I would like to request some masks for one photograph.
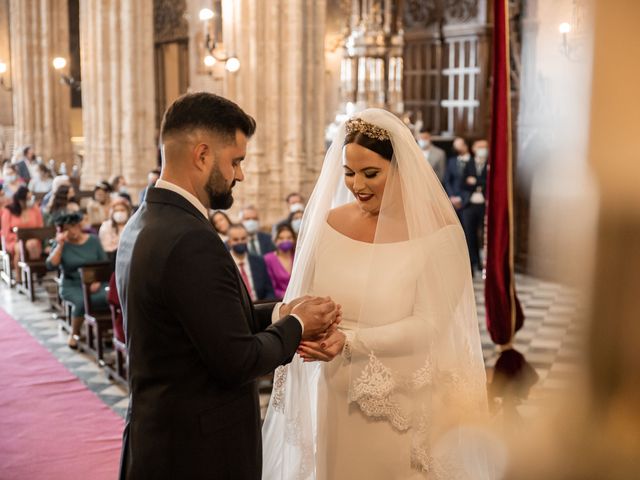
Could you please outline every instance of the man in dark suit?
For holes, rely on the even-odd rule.
[[[259,402],[256,379],[291,359],[301,340],[316,337],[334,329],[339,318],[339,308],[328,298],[305,297],[281,306],[276,315],[270,310],[255,310],[233,260],[207,218],[208,208],[229,208],[233,202],[232,187],[244,178],[241,165],[246,153],[246,145],[255,128],[255,121],[232,102],[212,94],[202,92],[181,96],[165,113],[161,133],[163,145],[163,170],[155,188],[149,188],[146,200],[128,223],[121,237],[116,270],[118,290],[123,310],[129,359],[130,404],[124,433],[120,479],[183,479],[204,478],[256,480],[261,478],[261,446]]]
[[[259,214],[257,208],[253,206],[247,206],[242,209],[240,213],[240,218],[247,231],[249,236],[248,241],[248,249],[251,254],[261,256],[272,251],[275,251],[276,248],[270,235],[260,231]]]
[[[245,227],[241,224],[230,225],[227,233],[228,237],[227,244],[230,250],[232,258],[236,264],[247,289],[252,300],[258,300],[275,299],[273,287],[264,261],[262,257],[248,253],[248,234]]]
[[[485,197],[487,173],[488,145],[487,140],[477,140],[473,145],[472,149],[474,154],[471,161],[467,162],[463,175],[463,189],[465,193],[465,202],[461,211],[461,221],[467,242],[471,262],[472,272],[481,271],[482,267],[480,256],[480,249],[482,244],[485,208]]]
[[[461,218],[461,212],[464,205],[468,199],[468,192],[463,187],[463,173],[466,166],[471,159],[471,155],[466,141],[460,137],[456,137],[453,143],[453,147],[456,152],[455,156],[449,158],[445,172],[444,179],[444,187],[457,213],[459,218]]]

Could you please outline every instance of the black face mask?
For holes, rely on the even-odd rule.
[[[234,201],[232,194],[232,189],[235,185],[235,179],[232,183],[231,186],[227,191],[226,187],[226,183],[220,172],[215,165],[210,175],[205,190],[209,197],[210,209],[216,209],[225,210],[231,207]]]

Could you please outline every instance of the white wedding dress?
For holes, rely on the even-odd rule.
[[[373,244],[354,240],[335,230],[326,222],[332,210],[355,200],[344,184],[343,152],[346,123],[341,126],[323,164],[322,171],[304,213],[291,280],[284,299],[285,303],[306,294],[328,296],[342,306],[343,319],[340,327],[348,337],[348,348],[330,362],[303,363],[299,356],[276,370],[272,395],[263,428],[263,480],[416,480],[489,480],[495,477],[481,444],[474,438],[473,427],[484,419],[487,411],[485,374],[465,237],[450,201],[407,127],[393,114],[375,108],[358,113],[355,124],[374,136],[382,133],[390,138],[394,154],[388,171]]]
[[[370,306],[377,316],[367,319],[371,327],[384,328],[386,341],[401,343],[403,339],[402,320],[412,315],[418,273],[415,268],[408,242],[375,245],[376,259],[372,262],[374,244],[354,240],[338,232],[326,224],[319,246],[312,289],[312,295],[329,296],[342,306],[343,318],[341,329],[346,332],[351,331],[351,362],[368,362],[372,338],[364,331],[355,332],[357,319],[362,309],[363,297],[375,298],[376,304]],[[356,404],[349,402],[349,360],[339,356],[331,362],[322,364],[318,392],[318,425],[317,480],[362,479],[385,480],[425,478],[410,467],[410,437],[407,432],[398,432],[389,422],[366,416]],[[358,268],[373,264],[375,272],[369,272],[369,268]],[[371,289],[379,293],[372,296]]]

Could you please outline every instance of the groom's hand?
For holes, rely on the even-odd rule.
[[[299,297],[293,300],[288,303],[284,303],[280,306],[279,315],[281,319],[291,314],[293,309],[297,305],[305,301],[312,299],[313,297],[309,295],[304,295],[306,296]]]
[[[302,301],[292,308],[291,313],[299,316],[304,325],[303,340],[313,339],[323,334],[335,323],[340,319],[340,306],[334,303],[330,297],[312,297],[312,298]]]
[[[341,331],[336,329],[327,334],[322,340],[314,341],[302,341],[296,352],[302,357],[304,362],[316,361],[318,360],[328,362],[330,361],[342,352],[346,341],[346,335]]]

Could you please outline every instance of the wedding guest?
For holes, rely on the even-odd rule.
[[[148,173],[147,180],[148,180],[147,185],[140,193],[139,202],[140,206],[145,200],[148,189],[153,187],[156,183],[160,176],[161,172],[157,167]]]
[[[131,206],[125,198],[118,197],[112,201],[108,219],[103,222],[99,230],[99,236],[102,247],[111,261],[114,262],[116,253],[119,243],[121,234],[125,226],[131,215]]]
[[[461,137],[456,137],[453,143],[453,147],[456,153],[453,157],[449,158],[444,178],[444,187],[460,219],[461,211],[465,203],[465,198],[466,192],[463,188],[463,173],[466,166],[471,159],[471,156],[468,145],[465,139]]]
[[[17,158],[14,164],[16,167],[18,174],[27,185],[30,181],[32,176],[32,172],[37,164],[35,157],[35,154],[31,146],[25,146],[22,150],[22,154],[20,158]]]
[[[274,240],[277,249],[264,255],[264,259],[269,277],[273,286],[275,297],[279,299],[283,298],[290,280],[293,264],[294,253],[295,249],[296,235],[291,226],[287,224],[278,226]]]
[[[72,186],[65,184],[59,186],[49,201],[45,208],[43,217],[45,225],[54,225],[56,217],[63,214],[79,212],[80,208],[79,204],[75,198],[75,192]]]
[[[278,227],[282,225],[290,223],[289,217],[292,213],[299,212],[304,212],[305,207],[304,198],[300,194],[296,192],[292,192],[287,195],[285,199],[286,204],[288,213],[287,217],[277,222],[273,227],[272,231],[272,235],[275,235]]]
[[[45,194],[49,192],[52,188],[53,184],[53,176],[51,172],[47,166],[40,163],[35,171],[29,184],[29,188],[32,193],[40,193]]]
[[[247,206],[240,211],[240,219],[246,229],[249,236],[248,239],[248,246],[250,254],[261,256],[267,253],[275,250],[275,246],[269,234],[260,231],[259,213],[256,207],[252,206]]]
[[[124,197],[128,200],[131,205],[132,203],[132,199],[128,190],[126,178],[122,175],[115,175],[111,180],[110,185],[111,183],[112,191],[111,196],[115,197],[119,195]]]
[[[216,231],[219,235],[223,242],[227,243],[226,242],[228,238],[227,234],[228,230],[232,223],[228,215],[221,210],[217,210],[212,213],[210,220]]]
[[[109,219],[112,202],[110,195],[112,191],[111,185],[107,181],[102,181],[95,186],[93,192],[93,198],[90,199],[87,205],[87,211],[88,223],[91,225],[99,225]]]
[[[444,182],[444,178],[446,165],[446,156],[444,151],[431,143],[431,135],[428,129],[422,128],[418,136],[418,143],[422,151],[425,158],[433,169],[441,183]]]
[[[47,260],[47,267],[52,270],[60,267],[62,274],[62,283],[59,296],[73,304],[72,317],[72,330],[68,340],[68,346],[73,349],[77,349],[85,311],[81,279],[79,269],[85,265],[91,263],[106,261],[107,257],[96,236],[83,232],[81,227],[82,215],[77,213],[61,213],[56,217],[55,222],[57,229],[56,239],[51,252]],[[90,286],[92,304],[98,309],[108,307],[105,289],[106,285],[96,282]]]
[[[303,215],[304,217],[304,211],[295,211],[291,212],[288,218],[288,223],[292,228],[297,237],[298,233],[299,234],[302,223]]]
[[[473,161],[467,162],[463,175],[464,180],[463,187],[467,194],[468,199],[461,211],[461,221],[467,242],[471,264],[473,272],[483,270],[480,258],[480,250],[482,243],[485,209],[485,193],[487,176],[488,142],[484,140],[479,140],[473,143]]]
[[[5,240],[5,245],[6,251],[10,253],[15,273],[15,278],[19,278],[19,271],[18,267],[19,255],[17,239],[17,234],[12,230],[15,228],[39,228],[43,226],[43,219],[40,210],[35,204],[35,198],[26,186],[20,186],[13,196],[11,203],[3,208],[0,221],[1,229],[1,233]],[[25,245],[29,259],[38,259],[42,254],[42,243],[35,239],[28,239]]]
[[[41,202],[40,208],[43,214],[44,215],[52,197],[54,196],[60,186],[64,185],[71,186],[70,178],[66,175],[58,175],[53,178],[51,189],[48,193],[45,194]],[[55,163],[53,163],[54,168],[49,167],[51,171],[55,171]]]
[[[16,166],[6,162],[3,167],[3,187],[6,197],[10,199],[19,188],[24,185],[23,179],[18,175],[18,171]]]
[[[250,296],[253,301],[271,299],[275,299],[273,288],[267,269],[265,262],[261,256],[251,254],[248,250],[247,242],[249,237],[246,228],[241,224],[231,225],[228,231],[228,237],[227,244],[232,257],[236,264]]]

